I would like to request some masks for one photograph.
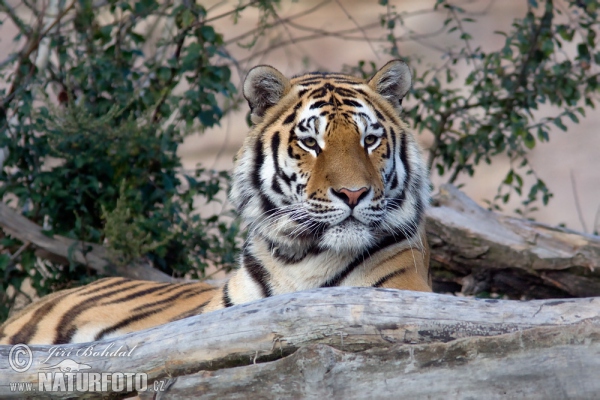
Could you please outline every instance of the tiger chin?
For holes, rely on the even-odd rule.
[[[411,87],[411,72],[404,62],[395,60],[385,65],[369,81],[338,73],[310,73],[289,79],[271,66],[258,66],[249,71],[242,90],[251,110],[252,127],[236,157],[230,199],[248,227],[248,236],[240,256],[240,267],[222,288],[216,288],[204,283],[160,283],[107,277],[88,285],[52,294],[25,308],[0,327],[0,344],[28,343],[55,344],[92,341],[116,336],[191,316],[285,293],[330,286],[370,286],[430,292],[429,252],[424,229],[424,214],[429,198],[429,184],[427,170],[415,138],[400,117],[402,100]]]

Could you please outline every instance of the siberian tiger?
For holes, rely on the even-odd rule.
[[[108,277],[86,286],[52,294],[29,306],[0,327],[0,342],[5,344],[28,343],[56,344],[92,341],[154,326],[186,317],[280,294],[321,287],[342,286],[370,286],[423,291],[430,291],[428,248],[424,232],[424,213],[429,197],[427,170],[414,137],[400,117],[401,104],[411,85],[410,70],[404,62],[396,60],[388,63],[368,81],[337,73],[311,73],[288,79],[271,66],[255,66],[247,76],[242,89],[250,107],[253,126],[237,156],[229,198],[250,230],[240,258],[240,267],[221,289],[201,283],[159,283]]]

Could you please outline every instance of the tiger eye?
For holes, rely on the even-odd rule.
[[[313,138],[311,137],[306,138],[302,139],[302,143],[306,146],[310,148],[312,148],[316,146],[317,145],[317,141]]]
[[[377,141],[378,137],[374,135],[369,135],[365,137],[364,141],[365,145],[370,146],[374,144]]]

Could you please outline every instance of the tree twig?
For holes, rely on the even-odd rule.
[[[570,177],[573,195],[578,216],[584,232],[588,233],[587,227],[585,221],[581,207],[578,192],[574,175],[573,170],[570,170]]]
[[[335,0],[339,7],[361,32],[377,59],[381,58],[380,57],[378,52],[375,48],[372,43],[368,38],[365,31],[364,31],[360,25],[354,18],[346,9],[339,0]]]

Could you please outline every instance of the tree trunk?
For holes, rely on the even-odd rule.
[[[598,388],[597,375],[600,351],[600,298],[545,300],[522,302],[461,298],[453,296],[386,289],[337,287],[282,295],[178,321],[152,329],[94,343],[61,345],[61,353],[47,360],[53,346],[31,346],[33,363],[30,369],[21,373],[14,372],[9,365],[10,346],[0,346],[0,398],[22,397],[23,393],[10,392],[10,382],[30,382],[38,389],[39,374],[67,359],[92,367],[82,372],[147,373],[150,388],[163,389],[164,398],[205,393],[217,398],[238,397],[243,393],[269,397],[295,397],[365,397],[370,389],[375,397],[389,397],[407,394],[439,396],[443,386],[448,393],[483,398],[497,396],[504,390],[533,390],[552,380],[553,385],[541,391],[542,395],[567,393],[583,399]],[[119,350],[127,356],[87,355],[81,353],[91,345],[96,352]],[[93,397],[93,393],[67,391],[52,393],[55,398],[67,398],[75,395]],[[520,381],[519,385],[508,382],[510,376]],[[478,379],[495,383],[476,385]],[[572,374],[578,374],[575,383],[568,380]],[[264,378],[274,372],[271,380]],[[543,366],[534,367],[543,360]]]

